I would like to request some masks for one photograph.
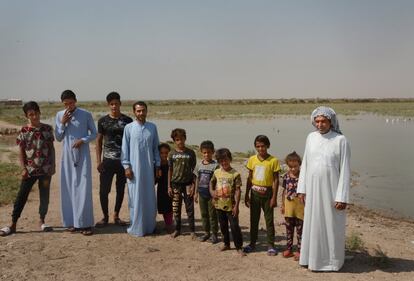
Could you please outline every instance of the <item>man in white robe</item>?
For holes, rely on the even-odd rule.
[[[350,177],[351,173],[350,166],[350,149],[348,141],[342,134],[334,110],[327,107],[319,107],[311,114],[311,121],[317,130],[308,135],[297,190],[300,199],[305,205],[304,225],[303,229],[301,250],[299,264],[313,271],[338,271],[343,266],[345,254],[345,235],[346,215],[345,211],[349,198]]]

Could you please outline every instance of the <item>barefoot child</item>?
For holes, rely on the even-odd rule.
[[[51,177],[55,172],[55,152],[53,142],[54,140],[52,127],[46,124],[40,123],[40,108],[36,102],[31,101],[24,104],[23,109],[25,115],[28,120],[28,124],[22,127],[17,138],[17,144],[19,147],[19,157],[22,170],[21,175],[21,183],[19,191],[15,201],[12,216],[12,223],[10,227],[5,227],[0,230],[0,236],[6,236],[16,232],[17,222],[27,201],[30,191],[37,180],[39,188],[40,204],[39,210],[40,220],[39,224],[42,231],[50,231],[53,229],[45,223],[45,219],[48,209]]]
[[[216,151],[215,155],[217,160],[220,165],[220,168],[215,170],[210,183],[210,193],[213,198],[223,238],[224,246],[220,249],[223,251],[230,249],[229,222],[230,225],[233,241],[238,253],[245,255],[242,249],[243,241],[238,219],[240,198],[241,194],[241,187],[242,183],[240,175],[236,170],[231,167],[232,156],[230,151],[226,148],[223,148]]]
[[[181,213],[182,201],[184,200],[186,210],[192,238],[196,238],[195,230],[194,209],[194,183],[195,177],[193,173],[196,163],[196,156],[193,150],[190,149],[185,146],[186,136],[186,131],[183,129],[177,128],[172,131],[171,136],[172,140],[174,141],[175,147],[169,154],[168,192],[173,199],[173,212],[176,225],[175,231],[172,235],[173,239],[181,234]]]
[[[196,191],[194,197],[194,201],[197,203],[199,200],[200,210],[202,221],[203,227],[205,234],[198,239],[203,242],[209,239],[214,244],[218,242],[217,234],[218,232],[218,227],[217,216],[216,211],[211,200],[211,196],[209,190],[209,186],[211,178],[215,170],[219,167],[216,161],[212,159],[214,152],[214,145],[211,141],[207,140],[202,142],[200,146],[200,150],[203,158],[200,162],[196,168],[195,173],[197,177],[196,184]],[[210,229],[212,233],[210,238]]]
[[[281,213],[285,215],[285,220],[287,239],[287,249],[283,253],[283,257],[287,258],[294,256],[294,260],[298,261],[300,257],[301,240],[304,214],[304,205],[302,204],[297,196],[297,187],[301,162],[301,158],[295,151],[287,155],[285,162],[289,168],[288,172],[283,177],[282,188],[283,186]],[[293,243],[294,229],[296,226],[297,238],[297,251],[293,255],[292,249]]]
[[[166,230],[170,233],[173,222],[172,203],[171,197],[168,194],[168,172],[169,168],[168,163],[168,155],[170,151],[170,147],[167,143],[163,143],[159,145],[159,151],[160,155],[161,163],[160,167],[161,173],[160,177],[156,178],[157,190],[157,203],[158,213],[163,215]]]
[[[261,209],[263,209],[267,233],[267,254],[273,256],[277,254],[276,250],[274,247],[275,234],[274,221],[274,209],[277,203],[276,199],[278,191],[280,166],[277,158],[269,154],[267,150],[270,146],[270,142],[267,136],[259,135],[255,138],[254,143],[257,153],[256,155],[250,157],[246,166],[249,172],[246,186],[245,203],[248,208],[250,208],[250,244],[243,249],[247,253],[254,251],[258,236],[258,231]]]

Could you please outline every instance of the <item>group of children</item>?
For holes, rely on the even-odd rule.
[[[209,240],[214,244],[218,242],[218,225],[222,234],[224,245],[220,250],[224,251],[230,249],[229,224],[236,250],[242,255],[254,251],[258,237],[258,228],[261,211],[263,209],[267,232],[267,254],[272,256],[277,254],[274,244],[275,237],[274,216],[274,209],[277,205],[277,198],[281,169],[278,159],[268,153],[270,142],[267,136],[260,135],[255,138],[254,143],[257,154],[249,158],[246,165],[248,172],[244,202],[250,210],[250,243],[243,248],[243,240],[238,218],[242,183],[241,175],[231,166],[232,155],[228,148],[222,148],[215,151],[214,144],[208,140],[202,142],[200,146],[201,160],[197,163],[195,152],[185,145],[186,133],[184,129],[177,128],[172,131],[171,136],[174,144],[172,148],[166,143],[159,145],[159,151],[161,160],[160,173],[156,175],[158,213],[163,215],[167,230],[174,239],[181,234],[181,209],[183,200],[187,214],[191,236],[197,238],[195,231],[194,202],[199,204],[204,234],[197,239],[203,242]],[[51,227],[44,222],[48,207],[51,176],[55,173],[55,156],[53,131],[52,127],[40,122],[40,108],[36,102],[29,102],[22,107],[28,122],[27,126],[23,126],[17,140],[20,150],[20,160],[22,168],[21,186],[14,204],[11,226],[0,229],[0,236],[5,236],[15,232],[17,223],[33,185],[38,180],[40,199],[40,226],[43,231],[50,231]],[[283,176],[282,187],[283,187],[281,212],[285,217],[287,240],[287,249],[283,252],[283,256],[299,259],[304,210],[304,206],[298,198],[296,191],[301,163],[301,158],[296,152],[292,152],[284,159],[289,169]],[[297,251],[293,252],[293,239],[295,226],[297,234]],[[97,226],[108,223],[107,207],[103,222],[98,222]],[[119,205],[116,215],[118,220]]]
[[[270,142],[267,136],[261,134],[255,138],[254,143],[257,154],[249,158],[246,165],[248,173],[244,203],[250,210],[250,243],[243,248],[243,240],[238,218],[242,183],[241,175],[231,166],[232,155],[228,148],[222,148],[215,151],[214,145],[210,140],[203,141],[200,145],[201,160],[197,163],[194,151],[185,146],[186,133],[184,129],[177,128],[172,131],[171,135],[174,145],[173,149],[166,143],[159,145],[162,175],[157,179],[158,212],[164,216],[167,231],[172,232],[171,236],[175,238],[181,234],[181,209],[183,200],[186,208],[191,236],[196,239],[194,219],[194,202],[199,204],[202,223],[204,234],[198,238],[202,243],[209,240],[214,244],[218,242],[218,224],[222,235],[224,244],[221,251],[230,250],[230,244],[229,225],[236,250],[242,255],[254,251],[258,237],[258,228],[261,211],[263,209],[267,230],[267,254],[273,256],[277,254],[274,244],[275,240],[274,209],[277,205],[277,198],[281,168],[278,159],[268,153]],[[292,257],[298,262],[300,255],[301,235],[303,223],[304,206],[299,200],[296,192],[301,162],[301,158],[296,152],[292,152],[284,159],[289,170],[283,175],[282,188],[283,186],[281,211],[285,218],[287,238],[287,247],[283,254],[285,258]],[[297,234],[297,251],[293,253],[293,240],[295,227]],[[175,222],[175,231],[172,230],[172,216]]]

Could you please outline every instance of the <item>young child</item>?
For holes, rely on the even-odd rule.
[[[194,197],[194,201],[197,203],[199,200],[200,211],[202,219],[202,223],[205,234],[198,239],[203,242],[209,239],[214,244],[218,242],[217,234],[218,232],[218,227],[217,216],[216,211],[212,203],[209,188],[211,178],[215,170],[219,167],[216,161],[212,159],[214,152],[214,145],[211,141],[207,140],[201,143],[200,148],[201,153],[203,158],[195,169],[195,173],[197,177],[196,184],[196,191]],[[210,229],[212,233],[210,238]]]
[[[45,219],[48,209],[51,177],[55,172],[55,152],[53,143],[54,141],[53,130],[51,126],[40,122],[40,117],[41,113],[38,105],[35,101],[31,101],[24,104],[23,109],[25,115],[28,120],[28,124],[22,127],[17,138],[17,144],[19,147],[19,154],[20,164],[22,168],[21,177],[21,183],[19,191],[15,201],[12,216],[12,222],[10,227],[5,227],[0,230],[0,236],[6,236],[16,232],[17,222],[27,201],[30,192],[36,181],[38,181],[40,201],[39,213],[40,217],[40,229],[43,231],[50,231],[53,229],[45,223]]]
[[[214,171],[210,184],[210,193],[213,198],[220,225],[220,229],[223,235],[224,245],[221,249],[221,251],[230,250],[229,222],[230,225],[233,241],[238,253],[245,255],[242,249],[243,241],[238,219],[239,209],[239,205],[241,194],[241,187],[242,183],[240,174],[236,170],[231,167],[232,156],[230,151],[226,148],[218,149],[215,154],[217,160],[220,165],[220,168]]]
[[[267,136],[263,135],[259,135],[255,138],[254,143],[257,153],[256,155],[250,157],[246,166],[249,172],[246,186],[245,203],[248,208],[250,208],[250,244],[243,249],[247,253],[251,252],[255,249],[255,245],[258,237],[258,231],[261,209],[263,209],[267,232],[267,239],[268,247],[267,254],[273,256],[277,254],[277,252],[274,246],[275,235],[274,220],[274,209],[277,204],[276,196],[277,197],[279,181],[279,171],[281,170],[278,159],[269,154],[267,150],[270,146],[270,142]]]
[[[294,151],[285,157],[285,162],[289,168],[288,172],[283,177],[282,188],[283,186],[281,212],[285,217],[285,221],[287,237],[287,249],[283,253],[283,257],[287,258],[294,256],[294,260],[298,261],[300,257],[301,239],[304,214],[304,204],[301,203],[296,192],[300,170],[301,160],[300,156]],[[296,226],[297,238],[297,252],[292,253],[294,230]]]
[[[184,201],[189,223],[192,239],[196,239],[194,213],[194,182],[195,178],[193,173],[196,163],[196,156],[193,150],[190,149],[185,146],[186,136],[186,132],[184,129],[176,128],[171,132],[171,137],[174,142],[175,146],[168,155],[169,162],[168,183],[168,193],[172,198],[173,212],[176,228],[171,237],[175,238],[181,234],[181,211],[182,199]]]
[[[172,203],[171,198],[168,193],[168,172],[169,168],[168,161],[168,155],[170,151],[170,147],[167,143],[163,143],[159,145],[159,150],[161,162],[160,168],[161,172],[161,177],[156,178],[157,190],[157,201],[158,213],[163,215],[164,220],[167,232],[170,233],[173,222]]]

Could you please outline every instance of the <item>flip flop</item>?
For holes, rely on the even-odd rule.
[[[249,244],[250,245],[248,245],[243,248],[243,252],[246,253],[250,253],[254,251],[255,249],[255,247]]]
[[[84,236],[89,236],[93,235],[93,231],[92,228],[86,228],[81,230],[81,234],[86,235]]]
[[[80,230],[77,228],[73,227],[69,227],[64,230],[70,233],[73,234],[74,234],[78,232]]]
[[[0,229],[0,236],[4,237],[12,234],[15,233],[15,230],[12,230],[10,227],[6,226],[7,227],[2,227],[4,228]]]
[[[276,256],[277,255],[277,251],[273,248],[269,248],[267,251],[267,255],[270,256]]]
[[[104,218],[102,219],[95,224],[95,227],[100,228],[104,227],[108,225],[108,220]]]
[[[41,230],[44,232],[48,232],[53,231],[53,228],[50,226],[46,224],[42,224],[41,226]]]
[[[127,226],[128,224],[128,223],[124,221],[119,218],[115,218],[117,219],[114,219],[114,224],[116,225],[123,226]]]

